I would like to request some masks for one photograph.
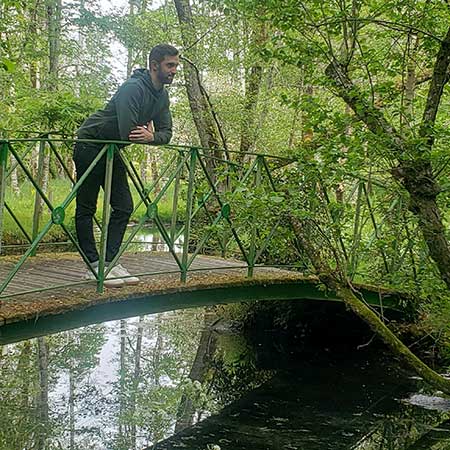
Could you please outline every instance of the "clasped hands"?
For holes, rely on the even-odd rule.
[[[129,135],[129,140],[133,142],[142,143],[150,143],[154,141],[154,130],[152,122],[150,122],[145,126],[138,126],[132,129]]]

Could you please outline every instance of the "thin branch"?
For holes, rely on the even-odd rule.
[[[219,21],[218,21],[214,24],[199,37],[192,43],[190,45],[183,49],[184,52],[187,52],[194,47],[202,40],[220,24],[226,19],[224,18],[223,18]]]
[[[228,155],[228,149],[225,137],[223,133],[221,125],[212,103],[208,94],[206,90],[201,82],[199,69],[194,63],[185,56],[181,56],[181,59],[186,62],[193,67],[196,73],[198,82],[202,93],[207,101],[211,111],[211,113],[215,122],[222,141],[222,144],[225,151],[226,155]]]
[[[394,151],[403,153],[404,147],[404,142],[402,137],[397,131],[387,120],[381,111],[373,105],[368,104],[364,96],[348,76],[346,69],[339,61],[333,59],[325,70],[326,75],[333,81],[340,97],[351,107],[355,114],[375,135],[383,137],[384,139],[388,138],[391,141],[389,145]]]
[[[364,52],[360,43],[358,39],[355,38],[355,41],[360,52],[362,57],[362,59],[364,62],[363,64],[367,74],[369,82],[371,92],[372,104],[373,106],[375,103],[375,92],[372,77],[367,62],[365,62],[364,53]]]
[[[411,25],[383,20],[370,19],[358,18],[350,19],[354,22],[366,26],[372,24],[379,25],[386,28],[396,31],[401,31],[407,33],[411,33],[411,32],[427,36],[440,43],[444,41],[442,38],[424,30]],[[311,22],[305,22],[305,25],[312,28],[316,28],[316,29],[332,25],[337,25],[348,19],[334,19],[330,20],[326,20],[318,23]]]

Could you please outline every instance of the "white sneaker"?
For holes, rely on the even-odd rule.
[[[113,270],[110,271],[106,277],[104,281],[104,286],[110,288],[119,288],[124,286],[125,285],[124,281],[113,274]],[[86,273],[83,279],[97,281],[96,277],[89,268],[88,268]],[[98,266],[93,268],[98,275]]]
[[[114,266],[109,274],[116,278],[121,279],[125,284],[130,285],[135,285],[139,283],[140,279],[137,277],[133,276],[129,273],[127,269],[120,264],[118,264]]]

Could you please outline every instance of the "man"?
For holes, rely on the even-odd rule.
[[[172,83],[179,64],[179,53],[177,49],[167,44],[161,44],[153,48],[149,55],[149,70],[138,68],[126,82],[122,84],[103,110],[98,111],[92,115],[82,124],[77,133],[78,139],[117,140],[160,145],[169,143],[172,136],[172,122],[169,106],[169,98],[164,86]],[[106,157],[104,156],[99,162],[80,187],[76,199],[75,223],[79,244],[94,269],[98,270],[99,255],[95,243],[93,231],[93,217],[95,213],[100,186],[104,187]],[[118,151],[114,156],[111,195],[110,202],[112,209],[108,230],[106,257],[106,265],[112,261],[119,251],[128,222],[133,209],[133,202],[129,187],[125,166]],[[73,156],[78,180],[82,176],[103,147],[104,144],[76,142]],[[116,265],[109,273],[104,284],[108,287],[120,287],[126,284],[135,284],[139,282],[139,278],[130,276],[129,272],[121,265]],[[89,268],[85,279],[96,279]]]

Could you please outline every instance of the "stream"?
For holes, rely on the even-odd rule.
[[[42,449],[123,450],[134,449],[175,450],[306,450],[320,449],[391,450],[450,449],[450,400],[427,389],[421,381],[406,371],[378,343],[358,347],[333,346],[340,327],[314,347],[308,342],[308,351],[302,351],[278,330],[261,328],[250,337],[211,308],[195,308],[102,323],[0,346],[0,450]]]

